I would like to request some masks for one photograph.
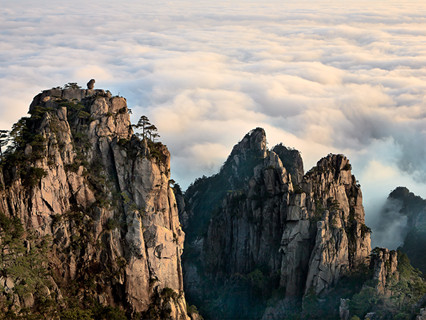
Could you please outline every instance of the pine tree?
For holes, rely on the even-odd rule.
[[[9,131],[7,130],[0,130],[0,158],[3,158],[3,153],[2,148],[8,144],[9,140]]]
[[[156,126],[155,125],[151,125],[147,127],[146,130],[147,135],[149,135],[149,139],[152,140],[153,140],[153,135],[156,134],[157,130],[158,130]]]
[[[137,124],[132,126],[135,127],[137,129],[142,129],[142,139],[146,138],[147,136],[147,127],[151,126],[151,124],[149,121],[148,117],[147,117],[144,115],[142,115],[139,120]],[[141,134],[136,134],[139,135]]]
[[[134,127],[134,128],[143,130],[142,131],[142,133],[137,133],[135,134],[143,139],[147,138],[153,142],[155,142],[155,139],[160,137],[160,136],[157,132],[158,130],[156,126],[150,123],[149,119],[145,115],[141,116],[137,124],[132,126]]]

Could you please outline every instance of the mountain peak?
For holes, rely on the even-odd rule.
[[[231,153],[231,157],[240,154],[253,153],[263,158],[265,158],[267,154],[266,139],[266,134],[264,128],[257,127],[246,134],[242,140],[236,145],[234,147]]]
[[[186,311],[180,258],[183,248],[184,235],[178,219],[177,204],[170,183],[170,155],[165,145],[145,137],[141,140],[133,132],[126,100],[103,90],[83,89],[71,82],[63,88],[55,88],[43,91],[34,98],[29,110],[30,116],[20,119],[12,131],[12,145],[0,159],[0,251],[8,250],[12,262],[17,256],[40,265],[36,276],[29,262],[19,276],[5,269],[5,265],[0,265],[3,276],[7,280],[13,300],[13,309],[19,312],[22,305],[32,313],[36,308],[36,302],[42,299],[52,306],[52,314],[58,315],[62,308],[72,310],[67,297],[72,297],[81,302],[81,308],[91,310],[94,301],[102,302],[102,306],[114,307],[120,319],[126,318],[125,313],[140,313],[142,318],[148,318],[144,314],[172,314],[174,319],[189,319]],[[27,245],[28,250],[14,252],[5,240],[4,221],[14,223],[24,234],[13,241],[21,246]],[[47,245],[41,249],[46,257],[34,259],[34,252],[41,241]],[[41,292],[49,292],[53,287],[56,291],[51,296]],[[13,288],[23,287],[25,282],[25,289],[13,292]],[[5,298],[4,291],[0,290],[0,300]],[[0,302],[0,314],[4,311]]]
[[[304,173],[304,169],[303,162],[300,152],[298,150],[286,147],[281,143],[273,147],[273,151],[277,154],[281,160],[283,165],[286,169],[291,175],[293,184],[297,185],[302,181]]]
[[[389,194],[389,197],[397,199],[401,199],[401,200],[407,197],[411,194],[413,196],[415,195],[409,191],[409,189],[405,187],[400,186],[396,188]]]

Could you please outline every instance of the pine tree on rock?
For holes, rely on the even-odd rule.
[[[9,140],[9,131],[7,130],[0,130],[0,158],[3,158],[3,155],[2,148],[8,144]]]
[[[150,126],[146,128],[147,134],[149,135],[149,139],[153,141],[154,142],[155,137],[159,137],[159,136],[156,132],[158,131],[157,127],[154,125],[150,125]]]
[[[147,127],[151,126],[151,124],[149,121],[148,117],[144,115],[142,115],[136,125],[133,125],[134,128],[138,129],[142,129],[142,134],[138,133],[135,134],[138,136],[143,138],[141,139],[143,139],[147,137],[147,131],[146,133]]]
[[[153,142],[155,142],[155,139],[160,137],[160,136],[157,132],[158,130],[156,126],[150,123],[150,122],[147,116],[143,115],[142,115],[136,125],[133,125],[134,128],[143,130],[142,131],[142,133],[136,133],[136,135],[142,139],[146,138],[152,141]]]

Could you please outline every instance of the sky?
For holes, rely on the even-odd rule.
[[[32,98],[42,90],[74,82],[84,86],[92,78],[96,79],[95,87],[126,97],[135,123],[143,113],[158,127],[162,142],[168,146],[172,155],[172,177],[185,188],[197,177],[216,173],[236,143],[254,127],[263,127],[266,131],[270,148],[280,142],[301,151],[307,172],[321,158],[330,153],[343,153],[349,158],[363,191],[367,223],[377,223],[374,219],[390,191],[399,186],[404,186],[426,199],[426,1],[336,1],[215,0],[159,1],[132,0],[124,1],[104,1],[1,0],[0,21],[0,128],[7,129],[27,112]]]

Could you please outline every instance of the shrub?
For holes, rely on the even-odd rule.
[[[297,194],[302,194],[303,192],[303,190],[301,186],[299,185],[294,185],[294,193]]]
[[[17,217],[10,218],[6,216],[3,212],[0,212],[0,227],[4,233],[4,235],[1,239],[6,243],[7,243],[11,241],[11,239],[17,239],[21,238],[24,232],[24,229],[19,218]]]
[[[119,225],[118,221],[112,218],[109,218],[107,221],[106,226],[106,230],[111,230],[115,229],[119,227]]]
[[[168,287],[165,287],[161,292],[161,296],[164,300],[169,301],[170,299],[174,299],[172,300],[176,301],[178,297],[178,294],[172,289]]]
[[[63,320],[91,320],[93,319],[91,310],[84,310],[78,307],[73,307],[75,308],[68,309],[61,312],[60,319]]]
[[[40,181],[43,177],[47,176],[47,172],[44,169],[35,167],[29,167],[31,168],[26,168],[22,171],[21,172],[21,178],[24,186],[31,188],[36,186]]]
[[[375,288],[366,286],[358,293],[353,296],[350,302],[350,309],[351,313],[356,315],[365,316],[379,301],[379,297]]]
[[[77,83],[73,82],[70,82],[64,85],[64,89],[81,89],[81,85],[80,87]]]
[[[342,170],[349,171],[347,170],[352,170],[352,167],[350,163],[346,163],[346,164],[343,168]]]

